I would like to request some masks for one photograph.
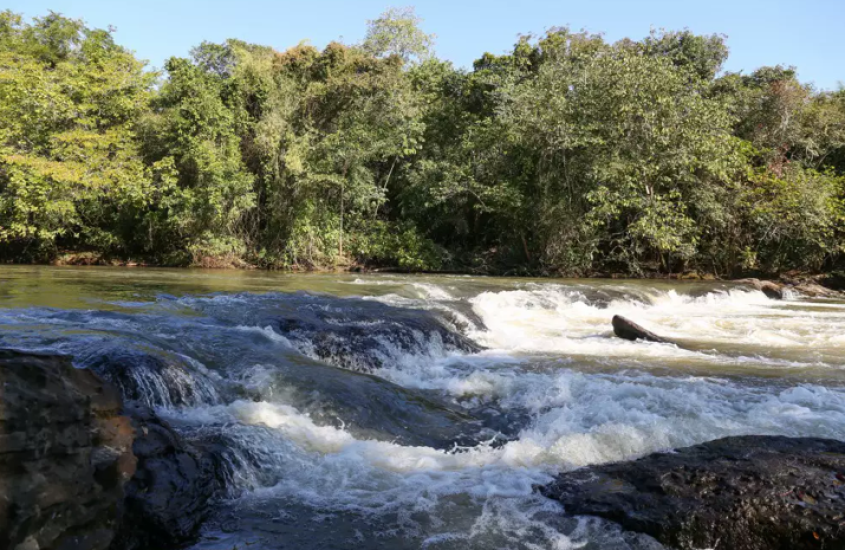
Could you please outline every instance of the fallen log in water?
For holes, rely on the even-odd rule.
[[[643,340],[660,343],[674,343],[646,329],[624,317],[618,315],[614,315],[612,322],[614,333],[617,337],[633,341],[638,340]]]

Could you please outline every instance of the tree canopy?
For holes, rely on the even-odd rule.
[[[0,258],[17,261],[51,261],[67,253],[90,253],[103,260],[134,260],[163,265],[242,266],[307,269],[353,266],[523,274],[676,273],[691,270],[727,275],[836,268],[843,259],[845,200],[845,90],[821,91],[799,81],[795,67],[760,67],[749,73],[724,73],[728,49],[723,36],[654,30],[641,40],[606,41],[603,36],[561,28],[520,38],[509,53],[481,55],[469,71],[434,56],[434,40],[412,8],[391,8],[370,23],[361,44],[330,43],[321,50],[305,42],[284,52],[238,40],[199,44],[187,58],[170,58],[161,73],[151,72],[106,31],[54,13],[28,21],[9,11],[0,14]]]

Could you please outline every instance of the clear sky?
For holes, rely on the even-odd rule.
[[[368,19],[373,19],[390,6],[414,5],[424,21],[423,30],[437,35],[436,52],[439,57],[453,61],[457,66],[470,67],[473,60],[486,50],[498,54],[507,51],[521,33],[540,33],[552,26],[568,25],[572,28],[604,33],[610,42],[624,37],[643,38],[652,26],[676,30],[688,28],[697,33],[723,33],[732,52],[725,69],[749,72],[762,65],[784,64],[797,66],[802,81],[815,83],[818,88],[832,89],[845,79],[845,0],[599,0],[416,0],[296,0],[148,0],[138,1],[104,0],[6,0],[6,8],[29,16],[46,14],[50,10],[84,20],[93,27],[116,26],[116,40],[159,68],[170,55],[182,56],[203,40],[219,42],[229,37],[285,49],[307,39],[318,48],[335,39],[353,43],[363,37]]]

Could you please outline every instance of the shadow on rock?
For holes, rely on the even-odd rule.
[[[185,440],[147,407],[137,404],[127,404],[125,412],[130,418],[136,433],[133,450],[138,462],[136,473],[126,486],[125,515],[114,548],[129,550],[151,548],[169,548],[192,539],[209,513],[211,501],[221,488],[219,481],[219,464],[213,455]]]

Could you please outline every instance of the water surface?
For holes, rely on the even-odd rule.
[[[190,440],[222,442],[228,467],[225,493],[195,549],[429,548],[433,549],[660,548],[655,542],[595,520],[566,519],[559,505],[539,497],[533,489],[558,472],[744,433],[845,438],[845,302],[791,296],[785,301],[771,301],[761,293],[723,283],[475,278],[462,276],[298,275],[265,272],[102,268],[0,267],[0,346],[73,354],[76,365],[110,373],[128,396],[153,406]],[[683,346],[614,339],[609,322],[615,313],[626,316]]]

